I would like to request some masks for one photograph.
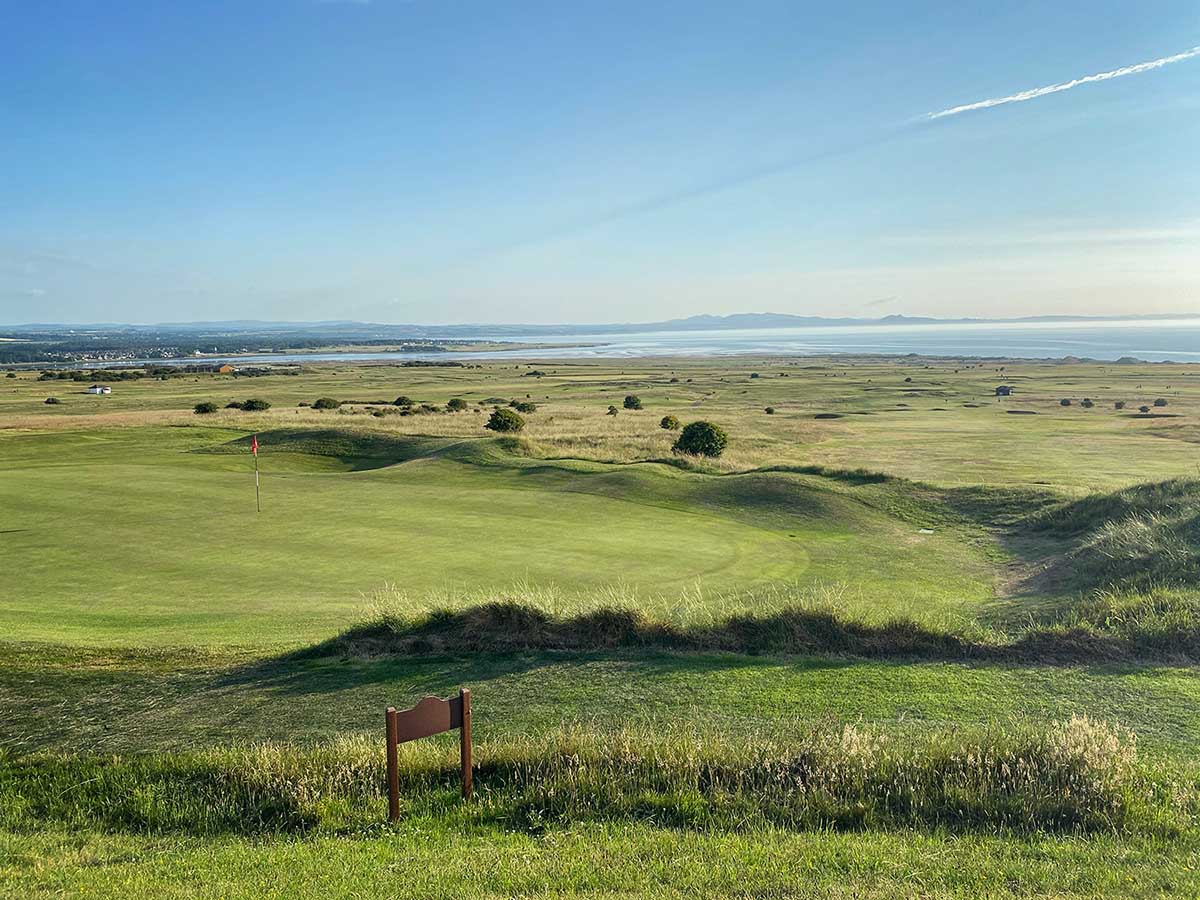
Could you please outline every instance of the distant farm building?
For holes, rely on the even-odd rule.
[[[86,389],[85,393],[95,395],[106,395],[111,394],[112,390],[110,386],[94,384]]]
[[[1006,385],[1000,385],[995,388],[995,395],[1004,397],[1011,396],[1013,392],[1013,387]]]

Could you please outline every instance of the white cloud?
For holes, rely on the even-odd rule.
[[[924,119],[931,120],[957,115],[966,112],[1035,99],[1043,96],[1068,90],[1086,84],[1108,80],[1158,69],[1168,65],[1200,56],[1200,45],[1183,52],[1142,63],[1120,68],[1106,72],[1079,77],[1066,82],[1030,89],[1006,96],[987,99],[926,114]]]

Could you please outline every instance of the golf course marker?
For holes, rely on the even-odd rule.
[[[472,793],[472,769],[470,691],[462,687],[457,697],[446,699],[425,697],[409,710],[397,711],[393,706],[386,709],[387,743],[387,766],[389,805],[389,820],[396,821],[399,817],[398,744],[456,729],[460,729],[460,763],[462,779],[462,797],[468,800]]]

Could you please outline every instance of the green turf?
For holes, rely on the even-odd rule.
[[[263,741],[305,747],[352,734],[378,739],[382,707],[471,686],[479,740],[539,739],[566,725],[602,734],[627,726],[693,727],[732,736],[784,737],[820,723],[856,722],[914,741],[931,730],[1039,726],[1081,713],[1132,728],[1147,766],[1192,772],[1200,725],[1200,682],[1190,658],[1071,665],[772,657],[624,650],[366,658],[289,656],[362,620],[380,603],[401,616],[510,596],[563,616],[616,602],[670,622],[697,625],[814,602],[852,621],[883,622],[898,615],[956,634],[1097,608],[1117,631],[1151,622],[1168,650],[1194,632],[1193,480],[1119,496],[1117,488],[1196,475],[1200,369],[1184,366],[788,359],[748,361],[490,362],[472,370],[310,365],[300,376],[203,376],[118,383],[110,397],[84,397],[81,384],[5,378],[0,394],[0,751],[81,752],[102,765],[106,753],[173,752]],[[7,896],[648,896],[1196,896],[1197,828],[1173,836],[869,830],[863,833],[714,830],[573,822],[538,831],[462,825],[449,806],[388,831],[372,827],[323,836],[200,837],[62,827],[0,833],[0,894]],[[708,417],[732,434],[722,460],[680,462],[657,421],[668,412],[685,422]],[[325,414],[297,406],[325,395],[348,401],[390,400],[401,393],[433,405],[464,396],[472,412],[404,416],[359,402]],[[540,404],[518,442],[496,440],[481,428],[492,399],[527,398]],[[1180,602],[1095,601],[1080,592],[1123,582],[1141,589],[1184,573]],[[270,412],[192,415],[193,403],[266,397]],[[255,513],[250,433],[261,437],[264,511]],[[640,395],[646,410],[604,414],[628,392]],[[1137,418],[1133,407],[1167,397],[1163,418]],[[1151,527],[1127,523],[1129,513],[1155,517]],[[999,383],[1017,386],[1011,399],[992,396]]]
[[[917,524],[887,515],[838,485],[786,473],[706,475],[660,466],[537,461],[509,455],[484,443],[391,441],[377,444],[298,442],[290,431],[262,435],[264,512],[256,514],[252,462],[241,434],[217,427],[145,427],[0,434],[0,500],[8,515],[0,546],[0,567],[20,576],[20,587],[0,605],[0,625],[12,639],[131,645],[298,644],[328,636],[360,616],[365,594],[391,583],[415,598],[466,592],[547,589],[569,604],[614,591],[657,613],[687,616],[687,606],[705,608],[704,598],[786,585],[799,591],[844,587],[841,597],[851,612],[966,611],[992,597],[992,570],[985,550],[945,533],[921,535]]]

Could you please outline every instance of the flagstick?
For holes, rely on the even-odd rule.
[[[254,453],[256,490],[256,504],[257,512],[261,514],[261,503],[260,484],[258,458],[257,448]]]

